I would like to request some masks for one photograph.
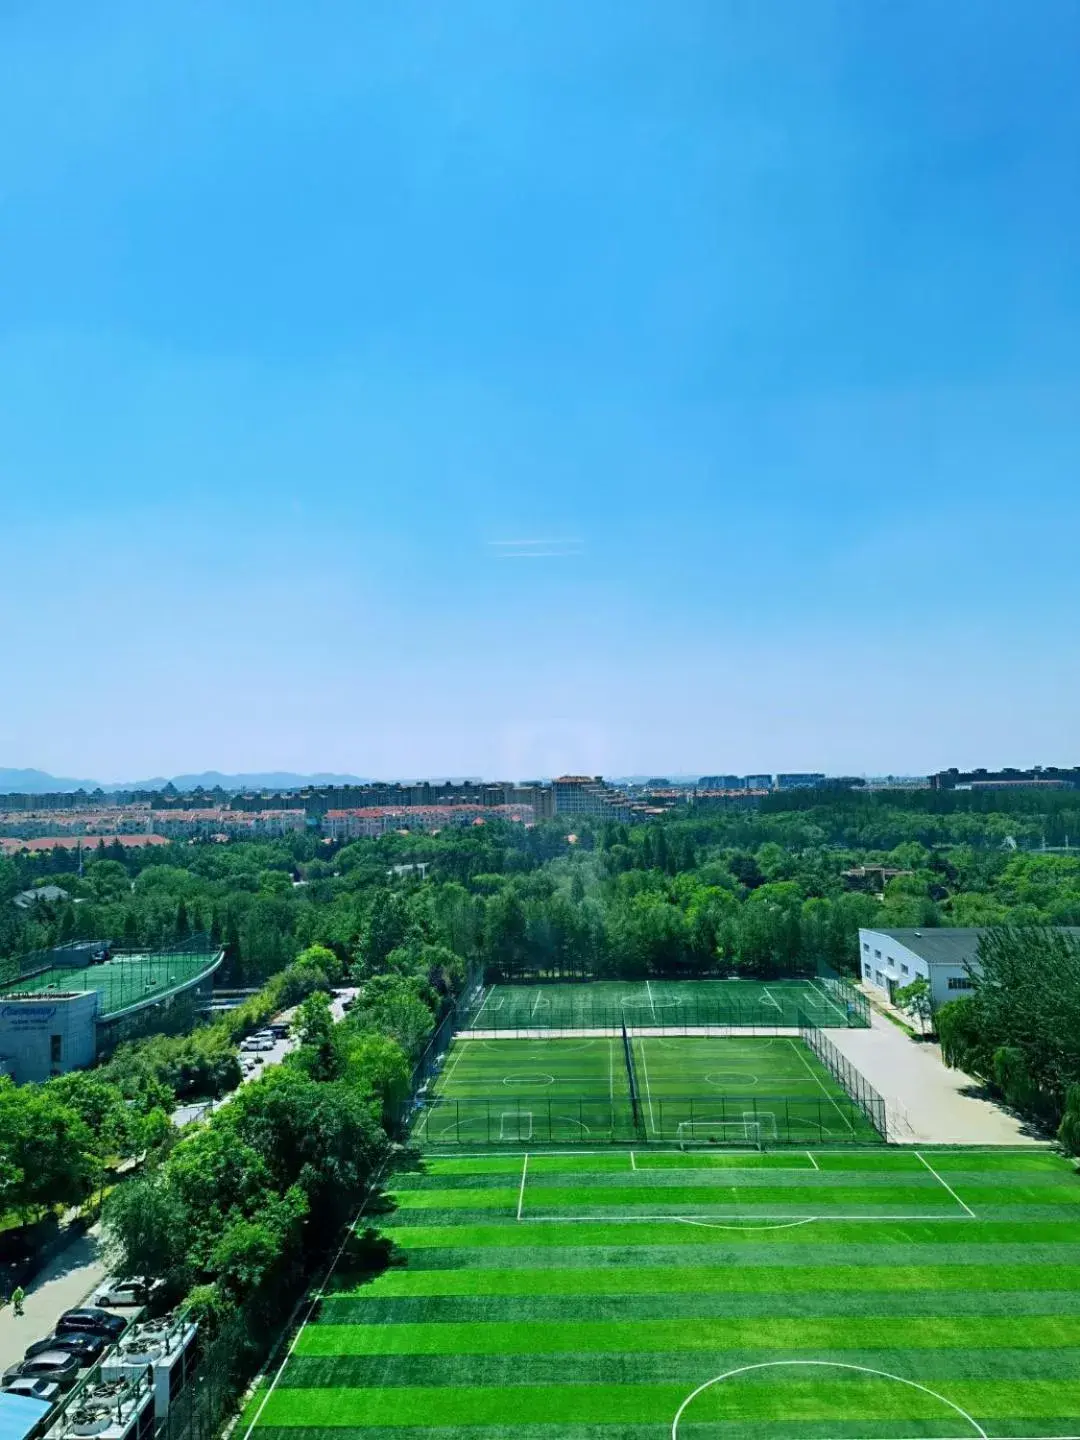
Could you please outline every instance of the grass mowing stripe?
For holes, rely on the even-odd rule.
[[[604,1219],[560,1224],[556,1222],[530,1224],[527,1216],[520,1224],[469,1224],[385,1228],[384,1233],[404,1252],[426,1248],[528,1249],[597,1246],[703,1246],[708,1232],[698,1227],[685,1226],[668,1220],[651,1226],[638,1224],[630,1231],[624,1223]],[[858,1246],[887,1253],[899,1245],[951,1246],[1009,1244],[1048,1244],[1076,1249],[1080,1244],[1080,1224],[1039,1222],[1028,1225],[976,1223],[961,1216],[954,1222],[904,1222],[867,1220],[854,1235],[849,1223],[823,1221],[797,1230],[770,1232],[771,1242],[780,1245]],[[710,1236],[713,1246],[754,1245],[761,1239],[758,1231],[734,1228]],[[1060,1253],[1064,1262],[1070,1258],[1064,1249]]]
[[[530,1188],[530,1211],[539,1206],[577,1210],[591,1206],[625,1206],[648,1207],[657,1204],[707,1205],[726,1195],[748,1205],[763,1207],[795,1203],[803,1213],[814,1213],[822,1207],[852,1209],[863,1206],[886,1205],[904,1207],[915,1214],[921,1209],[930,1214],[964,1213],[945,1192],[914,1185],[864,1186],[845,1184],[798,1186],[733,1184],[730,1177],[692,1184],[635,1184],[631,1183],[610,1187],[544,1185],[536,1180]],[[499,1187],[400,1191],[393,1195],[399,1210],[503,1209],[516,1207],[518,1188]]]
[[[876,1290],[838,1291],[820,1288],[778,1291],[762,1287],[760,1291],[735,1293],[686,1288],[691,1281],[683,1274],[683,1289],[658,1292],[603,1293],[603,1307],[598,1307],[596,1293],[389,1297],[384,1299],[323,1302],[319,1322],[331,1325],[379,1325],[425,1322],[477,1322],[593,1320],[600,1309],[605,1321],[735,1317],[740,1316],[845,1316],[858,1318],[881,1313],[883,1292]],[[978,1316],[1080,1315],[1080,1291],[1065,1288],[1054,1291],[930,1290],[888,1291],[888,1309],[896,1317],[945,1316]],[[829,1276],[821,1275],[821,1282],[828,1285]]]
[[[867,1292],[965,1292],[1080,1291],[1080,1265],[1055,1265],[887,1266],[859,1265],[831,1266],[825,1275],[819,1266],[789,1266],[777,1273],[762,1273],[755,1268],[716,1266],[678,1268],[625,1265],[621,1267],[554,1269],[550,1268],[417,1270],[392,1268],[358,1288],[348,1289],[348,1280],[323,1304],[322,1315],[346,1299],[366,1304],[383,1298],[406,1297],[659,1294],[664,1293],[756,1293],[764,1289],[774,1294],[821,1290]]]
[[[865,1333],[888,1335],[892,1323],[888,1314],[860,1316],[861,1331],[848,1317],[776,1317],[651,1320],[648,1325],[619,1320],[456,1323],[403,1323],[386,1326],[359,1324],[320,1324],[306,1328],[297,1340],[294,1353],[312,1355],[393,1354],[518,1354],[572,1352],[695,1350],[723,1351],[730,1347],[802,1349],[825,1346],[836,1349],[862,1343]],[[1021,1326],[1006,1317],[983,1316],[978,1327],[979,1348],[1036,1348],[1048,1346],[1080,1347],[1080,1316],[1026,1316]],[[914,1350],[969,1346],[973,1338],[970,1316],[924,1317],[905,1339],[906,1347]]]
[[[263,1411],[266,1424],[286,1426],[363,1426],[417,1424],[436,1418],[443,1425],[519,1424],[526,1414],[531,1423],[669,1423],[687,1394],[683,1383],[647,1385],[610,1385],[600,1384],[481,1387],[420,1385],[394,1388],[277,1389]],[[740,1377],[739,1384],[715,1386],[696,1402],[692,1422],[790,1418],[848,1421],[859,1416],[941,1422],[941,1434],[956,1434],[956,1424],[946,1425],[947,1407],[933,1397],[889,1381],[853,1383],[847,1380],[777,1380],[774,1372],[758,1372],[770,1378]],[[949,1387],[949,1399],[986,1422],[998,1415],[1020,1420],[1080,1413],[1080,1381],[959,1381]]]
[[[491,1386],[508,1385],[684,1383],[688,1392],[699,1384],[712,1363],[693,1350],[668,1352],[467,1356],[449,1355],[293,1357],[285,1382],[287,1386],[306,1389],[449,1385]],[[898,1349],[851,1349],[836,1351],[824,1348],[814,1351],[814,1359],[851,1363],[906,1376],[917,1376],[935,1388],[957,1379],[980,1380],[992,1375],[997,1379],[1075,1381],[1080,1371],[1080,1352],[1072,1349],[1014,1350],[949,1350],[915,1353]],[[723,1364],[730,1368],[791,1358],[787,1350],[733,1350],[723,1352]]]

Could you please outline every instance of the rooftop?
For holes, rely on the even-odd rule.
[[[986,927],[954,928],[909,928],[876,930],[867,927],[873,933],[887,936],[917,954],[931,965],[960,966],[974,956],[980,938],[986,931]],[[1080,927],[1056,927],[1076,937],[1080,939]]]

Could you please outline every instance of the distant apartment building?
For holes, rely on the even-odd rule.
[[[747,788],[747,778],[736,775],[713,775],[700,777],[697,788],[712,791],[725,791],[742,790]]]
[[[801,789],[814,788],[822,784],[826,778],[824,773],[814,772],[793,772],[789,773],[778,773],[776,777],[776,790],[787,791]]]
[[[749,790],[770,792],[773,788],[773,776],[770,774],[753,774],[745,776],[745,788]]]
[[[253,811],[235,810],[223,807],[200,807],[189,809],[162,809],[153,811],[153,833],[170,839],[201,838],[223,835],[229,838],[272,838],[305,831],[307,815],[303,809],[282,809]]]
[[[450,827],[481,823],[497,819],[526,824],[532,823],[534,817],[533,806],[525,804],[490,805],[468,804],[454,805],[363,807],[328,810],[322,818],[321,827],[324,836],[333,840],[351,840],[359,838],[374,838],[393,831],[412,830],[431,832]]]
[[[151,808],[149,804],[123,807],[109,807],[100,809],[74,808],[13,809],[0,811],[0,837],[26,838],[76,836],[93,837],[151,833]]]
[[[83,851],[88,855],[98,847],[118,845],[124,848],[146,848],[171,843],[163,836],[152,834],[128,834],[120,833],[111,835],[50,835],[27,838],[0,837],[0,854],[11,855],[21,851],[42,852],[56,850]]]
[[[564,775],[553,780],[551,785],[554,815],[583,816],[627,823],[633,818],[633,810],[625,794],[606,784],[601,776],[592,777]]]
[[[1008,767],[998,771],[989,771],[983,768],[965,772],[953,768],[931,775],[928,780],[931,788],[942,790],[1002,790],[1025,789],[1061,790],[1080,787],[1080,768],[1036,767],[1026,771]]]

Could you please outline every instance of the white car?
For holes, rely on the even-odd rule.
[[[93,1303],[100,1307],[140,1307],[147,1304],[153,1291],[159,1288],[162,1282],[140,1278],[107,1280],[94,1297]]]

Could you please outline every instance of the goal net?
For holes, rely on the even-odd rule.
[[[742,1119],[736,1120],[728,1118],[712,1120],[698,1118],[691,1121],[680,1122],[677,1127],[677,1137],[680,1148],[685,1149],[711,1145],[744,1145],[760,1150],[767,1141],[776,1141],[777,1133],[775,1115],[770,1112],[744,1112]]]
[[[500,1113],[500,1126],[499,1141],[528,1141],[533,1139],[533,1116],[531,1111],[508,1111]]]

